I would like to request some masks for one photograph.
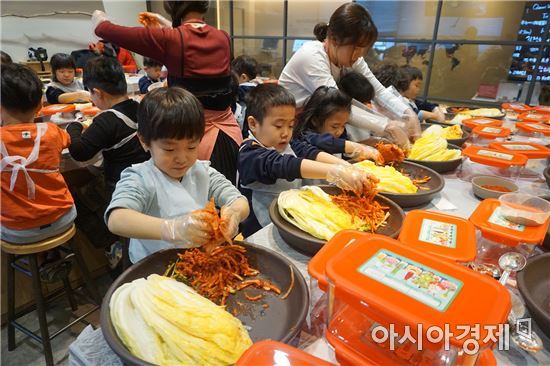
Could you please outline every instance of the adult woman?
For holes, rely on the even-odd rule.
[[[315,26],[314,32],[318,40],[307,43],[296,52],[284,68],[279,79],[279,84],[287,88],[295,96],[298,108],[302,106],[310,95],[320,86],[337,87],[337,81],[344,72],[351,69],[364,75],[372,85],[375,91],[374,101],[385,109],[395,112],[401,118],[409,107],[388,90],[375,78],[362,56],[374,43],[378,34],[377,30],[368,12],[361,5],[354,3],[346,3],[339,7],[332,15],[328,24],[320,23]],[[369,130],[379,135],[385,134],[404,147],[408,147],[408,137],[404,131],[404,125],[394,121],[382,118],[372,118],[355,106],[352,110],[350,125]]]
[[[164,8],[171,15],[172,21],[171,25],[163,17],[150,13],[144,13],[139,16],[148,26],[144,28],[118,26],[108,21],[104,13],[96,10],[92,20],[96,23],[95,32],[98,36],[130,50],[159,61],[168,67],[168,86],[181,86],[193,93],[201,102],[204,108],[206,127],[204,136],[199,147],[199,159],[211,161],[213,166],[234,184],[236,177],[236,161],[242,137],[237,123],[230,109],[232,100],[230,62],[230,42],[228,34],[204,23],[203,16],[208,9],[208,1],[164,1]]]

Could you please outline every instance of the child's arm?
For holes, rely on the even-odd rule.
[[[315,160],[315,161],[324,163],[329,164],[348,164],[346,161],[331,154],[326,153],[324,152],[320,152],[317,156]]]
[[[125,237],[155,240],[160,240],[161,227],[164,220],[160,218],[150,216],[131,209],[123,208],[116,208],[111,211],[108,220],[108,228],[113,233]]]
[[[349,164],[330,164],[304,159],[302,161],[300,170],[303,178],[310,179],[325,179],[329,182],[344,190],[351,191],[359,194],[365,191],[369,191],[374,188],[371,184],[371,181],[378,182],[378,179],[366,172]]]
[[[105,113],[96,117],[91,125],[84,131],[81,123],[75,122],[68,125],[66,130],[71,135],[71,144],[69,147],[69,151],[72,157],[78,161],[86,161],[92,158],[103,149],[111,147],[118,142],[116,139],[117,117],[110,113]]]

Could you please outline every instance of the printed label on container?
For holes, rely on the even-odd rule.
[[[526,151],[533,151],[540,150],[530,145],[512,144],[508,144],[506,145],[500,145],[509,150]]]
[[[477,153],[477,155],[483,156],[487,156],[505,160],[509,160],[509,161],[513,160],[513,156],[508,154],[493,151],[485,150],[479,150]]]
[[[531,124],[530,127],[541,130],[546,130],[550,129],[550,127],[544,126],[546,125],[538,124]]]
[[[463,286],[463,282],[450,276],[432,269],[424,265],[385,249],[380,249],[376,254],[358,268],[358,272],[366,276],[408,296],[438,311],[443,312],[451,305]]]
[[[514,223],[509,221],[502,215],[501,211],[501,207],[499,205],[493,212],[488,221],[488,222],[517,231],[523,232],[525,230],[525,226],[523,225]]]
[[[544,119],[545,117],[541,115],[537,114],[529,114],[525,117],[532,119]]]
[[[495,121],[484,119],[475,119],[474,122],[478,124],[487,124],[492,123]]]
[[[419,239],[421,241],[449,248],[456,248],[457,226],[458,225],[454,224],[427,219],[423,219],[418,240]]]
[[[495,134],[499,134],[502,130],[503,129],[491,127],[486,127],[481,130],[483,132]]]

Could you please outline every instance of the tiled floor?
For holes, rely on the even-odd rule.
[[[16,349],[10,352],[7,349],[7,327],[3,327],[1,331],[1,365],[26,366],[45,365],[45,360],[42,350],[42,346],[19,331],[15,330],[16,344]],[[54,361],[56,365],[68,365],[68,350],[69,346],[76,338],[86,325],[81,323],[77,323],[68,330],[62,333],[51,341]],[[71,310],[66,296],[62,296],[57,299],[48,305],[47,316],[50,334],[59,329],[75,318],[70,316]],[[39,328],[36,313],[33,311],[18,320],[20,323],[39,334]],[[101,295],[105,294],[112,280],[109,274],[105,274],[96,280]],[[99,326],[99,309],[89,315],[86,320],[91,323],[94,327]],[[94,305],[83,303],[79,298],[79,306],[75,314],[79,315],[88,311]]]

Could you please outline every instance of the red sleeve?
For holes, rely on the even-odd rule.
[[[170,56],[167,50],[168,41],[174,37],[170,34],[173,30],[170,28],[157,28],[135,27],[127,27],[113,24],[109,21],[104,21],[96,27],[95,32],[97,36],[113,43],[117,45],[147,57],[153,58],[167,65],[166,59]]]

